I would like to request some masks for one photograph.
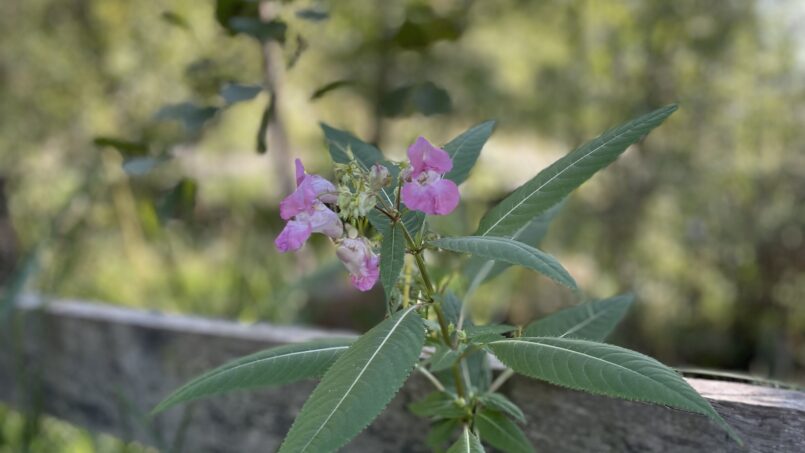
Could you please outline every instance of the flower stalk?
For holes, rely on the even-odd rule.
[[[435,291],[429,275],[427,267],[423,257],[421,248],[416,243],[405,225],[401,223],[402,228],[407,242],[410,249],[415,251],[413,254],[414,258],[423,280],[427,298],[432,304],[433,309],[440,327],[440,332],[445,345],[455,350],[456,346],[452,341],[450,337],[449,326],[443,311],[439,302],[434,299]],[[461,375],[461,362],[464,357],[460,357],[453,365],[451,369],[456,388],[456,393],[459,398],[466,398],[466,392],[463,379]]]

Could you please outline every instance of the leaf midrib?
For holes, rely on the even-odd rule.
[[[302,452],[306,451],[309,446],[319,434],[323,428],[329,421],[342,404],[363,375],[372,362],[391,336],[396,330],[400,324],[417,306],[411,306],[391,328],[375,351],[366,363],[347,390],[324,421],[320,424],[318,428],[301,450]]]
[[[462,149],[469,139],[469,137],[460,137],[462,138],[461,142],[457,146],[454,153],[450,154],[451,159],[453,159],[460,153]]]
[[[174,396],[180,400],[182,396],[187,394],[193,387],[204,384],[213,379],[225,374],[229,373],[242,367],[254,365],[266,361],[288,358],[289,357],[311,353],[318,353],[340,349],[347,349],[349,345],[344,346],[334,346],[313,350],[297,351],[285,354],[261,358],[251,361],[245,362],[233,367],[219,370],[201,378],[196,381],[188,383],[187,386],[177,392]],[[166,402],[173,400],[175,398],[169,398]],[[170,405],[165,405],[165,407],[170,407]]]
[[[535,251],[546,255],[550,255],[521,242],[512,239],[496,237],[476,236],[466,236],[455,238],[445,238],[440,240],[449,243],[453,241],[458,241],[467,239],[472,240],[478,240],[480,245],[484,242],[493,242],[493,243],[509,245],[517,249],[521,252],[525,252],[530,257],[532,257],[553,268],[545,258],[539,254],[532,253]],[[488,261],[506,261],[501,258],[487,258]]]
[[[440,242],[446,243],[466,241],[472,244],[472,241],[477,241],[479,246],[486,242],[491,242],[495,244],[485,244],[488,245],[502,245],[511,246],[527,256],[559,274],[563,278],[557,279],[548,277],[564,286],[574,289],[576,288],[576,283],[566,270],[556,263],[552,263],[549,258],[555,259],[552,255],[518,241],[509,238],[480,236],[476,236],[466,236],[455,238],[445,238],[435,241],[438,246]],[[494,262],[499,261],[514,264],[510,261],[500,258],[487,258],[487,262],[493,263],[487,272],[491,271],[491,267],[494,266]],[[450,247],[442,247],[448,249]],[[468,253],[478,254],[473,252]]]
[[[512,436],[509,432],[504,429],[497,423],[487,415],[483,413],[479,413],[478,415],[489,423],[493,426],[501,433],[511,440],[516,444],[521,444],[520,440]]]
[[[565,172],[574,167],[580,162],[585,159],[598,150],[631,131],[638,126],[634,125],[623,132],[617,135],[585,154],[575,161],[558,172],[517,203],[503,215],[499,217],[497,221],[490,226],[481,236],[485,236],[497,226],[502,221],[506,218],[516,209],[537,193],[541,191],[545,186],[560,176]]]
[[[608,361],[588,354],[570,349],[544,343],[545,342],[540,342],[526,341],[530,338],[537,339],[540,337],[522,337],[518,340],[499,340],[488,344],[509,343],[522,344],[539,345],[579,355],[620,368],[627,371],[632,374],[636,375],[641,378],[646,379],[659,385],[666,389],[667,389],[680,396],[697,407],[702,407],[697,402],[692,400],[687,396],[680,393],[676,390],[661,382],[649,376],[645,375],[619,364]],[[705,409],[701,414],[708,414],[709,412]]]
[[[594,315],[587,318],[583,321],[575,325],[557,338],[565,338],[566,336],[578,331],[591,323],[596,320],[606,312],[606,309],[605,309],[598,312],[594,313]]]
[[[470,442],[471,440],[469,436],[469,431],[467,427],[465,425],[463,432],[462,431],[462,436],[465,441],[464,445],[466,446],[466,450],[464,450],[468,453],[471,453],[471,444]]]
[[[270,360],[286,358],[297,355],[301,355],[311,353],[318,353],[332,350],[343,349],[347,349],[349,345],[344,346],[333,346],[319,349],[311,350],[297,351],[290,353],[262,358],[252,361],[241,363],[234,367],[219,370],[217,373],[212,373],[205,378],[204,381],[220,376],[222,374],[230,372],[245,366],[252,365],[265,361],[270,361]]]

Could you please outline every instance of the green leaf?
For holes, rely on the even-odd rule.
[[[384,158],[381,152],[376,147],[361,140],[348,132],[334,128],[324,123],[320,123],[321,127],[324,133],[332,160],[337,163],[345,164],[350,162],[349,150],[351,151],[357,161],[367,170],[374,164],[382,162]]]
[[[156,202],[155,205],[159,220],[164,223],[170,220],[183,220],[187,221],[191,219],[196,206],[198,190],[198,184],[193,178],[182,178],[173,188]]]
[[[147,155],[148,151],[148,144],[144,142],[138,142],[106,136],[98,136],[93,139],[93,144],[99,147],[110,147],[115,149],[121,153],[124,157],[129,158]]]
[[[402,228],[398,223],[393,224],[389,223],[387,230],[383,232],[383,236],[381,244],[380,265],[380,279],[385,291],[387,301],[389,301],[399,278],[401,272],[404,265],[406,246]]]
[[[284,21],[276,19],[266,22],[257,17],[236,16],[229,19],[228,24],[230,30],[236,33],[242,33],[250,36],[261,42],[276,41],[280,43],[284,43],[286,38],[287,25]]]
[[[442,451],[442,445],[449,441],[455,429],[460,426],[460,422],[456,419],[440,420],[433,424],[426,438],[426,443],[432,450]]]
[[[561,310],[551,315],[529,324],[523,331],[523,335],[529,337],[546,337],[575,338],[596,341],[602,341],[607,338],[624,316],[633,303],[634,297],[630,294],[625,294],[606,299],[581,304]]]
[[[431,355],[430,367],[429,367],[432,372],[438,372],[450,368],[456,362],[466,346],[467,345],[461,345],[456,351],[443,345],[438,347],[432,356]]]
[[[538,247],[545,235],[552,220],[564,205],[564,200],[537,216],[515,233],[511,238],[534,247]],[[465,266],[465,274],[470,282],[468,293],[472,291],[483,283],[488,281],[496,277],[512,265],[505,262],[491,261],[478,257],[472,257]]]
[[[173,11],[164,11],[161,15],[161,19],[167,23],[173,26],[183,29],[187,31],[191,31],[191,27],[189,23],[185,18]]]
[[[442,308],[447,322],[456,325],[458,321],[460,314],[462,302],[453,292],[447,290],[441,303]]]
[[[254,98],[262,91],[262,87],[258,85],[250,85],[234,83],[226,83],[221,89],[220,95],[221,95],[227,105],[250,100]]]
[[[408,116],[418,112],[426,116],[448,113],[452,110],[452,102],[448,92],[443,88],[429,81],[401,86],[390,91],[379,101],[383,115],[389,117],[399,117]]]
[[[493,325],[476,326],[472,325],[468,326],[464,329],[468,339],[470,339],[485,335],[495,334],[500,335],[516,330],[516,327],[508,324],[491,324]]]
[[[492,446],[507,453],[531,453],[535,451],[533,447],[518,426],[499,412],[485,408],[481,408],[476,414],[475,425],[479,432],[481,439]]]
[[[654,359],[634,351],[611,345],[576,339],[537,337],[523,337],[497,341],[488,345],[499,360],[516,372],[562,386],[597,394],[664,405],[705,415],[714,420],[737,440],[737,436],[707,401],[696,392],[680,375]]]
[[[163,155],[154,157],[148,156],[125,159],[122,165],[123,170],[128,174],[134,176],[140,176],[148,173],[158,166],[172,159],[168,156]]]
[[[296,17],[301,19],[310,21],[315,22],[319,22],[325,20],[329,18],[329,13],[323,10],[312,8],[305,8],[295,12]]]
[[[669,105],[619,126],[604,133],[595,139],[583,145],[555,162],[517,189],[486,214],[481,220],[475,236],[508,236],[512,235],[535,217],[560,201],[598,171],[611,163],[631,145],[660,124],[677,109],[676,105]]]
[[[171,104],[162,107],[155,115],[155,119],[160,120],[172,120],[181,122],[185,129],[188,135],[197,135],[208,121],[215,117],[220,109],[214,106],[200,106],[190,102],[181,102],[183,103]]]
[[[457,252],[469,253],[488,259],[521,265],[541,273],[561,285],[576,291],[577,287],[574,280],[554,257],[525,244],[508,238],[473,236],[444,238],[429,242],[430,244],[440,248]]]
[[[466,131],[449,142],[442,148],[451,156],[453,163],[453,168],[444,177],[451,180],[458,185],[464,182],[468,177],[471,170],[475,164],[484,145],[494,130],[495,125],[495,121],[486,121],[475,126]]]
[[[484,453],[484,450],[478,437],[469,431],[469,427],[465,426],[459,438],[447,451],[447,453]]]
[[[515,404],[503,395],[499,393],[488,393],[478,397],[481,404],[491,409],[499,411],[506,414],[522,423],[526,421],[525,416],[521,409]]]
[[[326,452],[338,450],[358,434],[379,414],[401,387],[417,362],[424,342],[425,332],[422,318],[416,313],[416,307],[412,306],[391,316],[360,337],[328,370],[303,407],[281,447],[279,452]]]
[[[350,338],[311,341],[304,343],[286,345],[270,349],[240,358],[208,372],[192,380],[168,396],[152,412],[158,413],[178,404],[232,391],[282,385],[305,379],[320,377],[336,359],[339,355],[345,351],[354,340]]]
[[[487,358],[487,352],[480,350],[472,353],[467,356],[464,362],[468,374],[470,379],[470,384],[478,393],[486,391],[489,387],[491,383],[492,373]]]
[[[421,400],[408,405],[409,410],[416,415],[421,417],[437,419],[452,418],[457,418],[461,417],[467,413],[466,409],[459,406],[453,396],[445,392],[433,392]]]

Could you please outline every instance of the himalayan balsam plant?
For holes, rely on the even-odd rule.
[[[518,425],[526,422],[523,412],[498,390],[515,373],[561,386],[607,396],[657,404],[705,415],[724,428],[735,440],[741,442],[717,412],[678,373],[648,356],[603,342],[633,302],[630,294],[583,302],[524,326],[472,324],[466,303],[477,287],[515,264],[537,272],[580,295],[575,281],[556,259],[534,247],[563,200],[593,174],[613,162],[628,147],[663,122],[677,107],[671,104],[608,131],[565,156],[519,187],[482,217],[474,235],[445,238],[428,229],[427,216],[449,215],[459,203],[458,186],[466,180],[494,126],[493,122],[478,124],[440,148],[420,136],[408,149],[408,161],[388,162],[378,149],[345,132],[323,125],[335,171],[335,182],[306,172],[301,162],[296,160],[296,190],[281,202],[280,215],[287,223],[274,243],[280,252],[298,251],[313,233],[329,236],[356,289],[366,291],[380,281],[385,291],[387,317],[359,338],[329,339],[277,347],[233,361],[193,380],[165,399],[154,411],[159,412],[180,403],[230,391],[286,384],[305,379],[320,379],[280,447],[279,452],[329,452],[342,448],[377,417],[415,370],[432,383],[434,391],[408,408],[417,415],[431,420],[433,428],[426,442],[436,451],[461,452],[481,452],[485,444],[506,452],[531,452],[533,448]],[[436,282],[426,262],[426,252],[471,254],[464,272],[463,299]],[[491,356],[507,367],[492,381]]]

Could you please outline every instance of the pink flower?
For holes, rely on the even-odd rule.
[[[434,146],[423,137],[419,137],[408,149],[408,156],[411,163],[410,171],[405,176],[405,182],[401,192],[402,200],[409,209],[420,211],[432,215],[447,215],[455,209],[459,201],[459,195],[458,188],[454,182],[443,178],[444,174],[452,170],[452,160],[446,151]]]
[[[331,182],[320,176],[307,174],[303,165],[300,159],[295,160],[296,179],[297,187],[301,186],[304,181],[308,181],[317,197],[324,203],[336,203],[338,196],[337,190]]]
[[[373,287],[379,278],[379,257],[372,250],[371,245],[366,238],[360,237],[358,238],[347,238],[343,239],[337,249],[336,254],[349,271],[351,284],[361,291],[367,291]]]
[[[336,189],[334,185],[320,176],[306,174],[301,161],[296,159],[296,173],[297,189],[280,203],[280,214],[283,219],[289,221],[274,242],[280,252],[295,251],[302,247],[312,233],[322,233],[334,239],[340,238],[343,233],[343,226],[337,214],[328,208],[324,203],[334,203],[337,199]]]

